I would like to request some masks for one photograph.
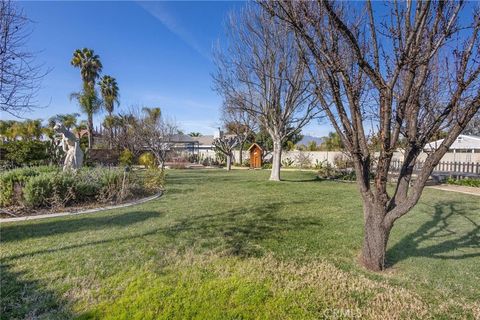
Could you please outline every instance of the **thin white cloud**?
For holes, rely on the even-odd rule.
[[[179,98],[161,95],[150,93],[144,93],[139,97],[144,103],[153,104],[159,104],[165,107],[176,107],[198,109],[203,109],[211,111],[218,111],[218,105],[214,103],[207,103],[195,100],[188,98]]]
[[[217,129],[217,128],[221,126],[219,122],[212,121],[208,120],[182,120],[184,121],[179,121],[177,122],[181,128],[185,133],[194,132],[199,132],[203,134],[204,135],[213,135]]]
[[[212,59],[210,55],[206,50],[205,51],[195,38],[178,20],[166,7],[165,3],[159,2],[137,2],[141,7],[158,20],[169,30],[176,35],[199,54],[208,60]]]

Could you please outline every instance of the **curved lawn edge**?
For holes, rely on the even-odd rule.
[[[158,198],[163,195],[163,192],[160,192],[154,195],[144,198],[121,204],[117,205],[106,206],[89,209],[81,211],[73,212],[62,212],[49,214],[45,214],[29,216],[16,217],[10,218],[0,218],[0,223],[13,222],[25,221],[49,218],[68,216],[72,216],[99,212],[109,210],[127,207],[144,203]]]

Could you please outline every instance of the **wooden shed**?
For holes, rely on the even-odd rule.
[[[262,166],[262,160],[263,150],[258,144],[254,143],[248,149],[250,156],[250,168],[261,168]]]

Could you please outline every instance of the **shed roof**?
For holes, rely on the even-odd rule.
[[[476,136],[463,135],[459,135],[452,145],[451,144],[450,150],[467,149],[473,149],[480,150],[480,137]],[[425,149],[429,150],[433,150],[439,147],[443,141],[445,139],[442,139],[428,143],[425,147]]]
[[[264,150],[260,147],[261,146],[256,143],[253,143],[248,149],[247,151],[249,151],[255,146],[261,150],[262,151]]]

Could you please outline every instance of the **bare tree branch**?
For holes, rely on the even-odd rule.
[[[40,82],[47,72],[43,72],[41,66],[34,63],[34,54],[26,50],[26,43],[30,34],[28,27],[30,22],[18,5],[12,1],[8,0],[0,0],[0,111],[9,113],[14,116],[19,117],[36,107],[38,102],[34,100],[40,86]]]

